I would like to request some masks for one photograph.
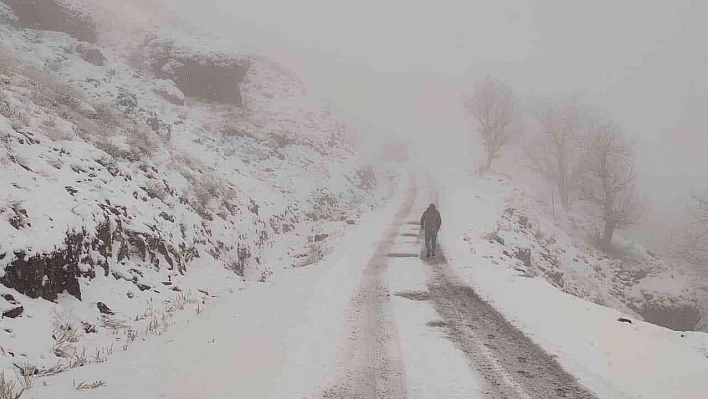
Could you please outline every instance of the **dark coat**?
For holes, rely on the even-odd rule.
[[[431,231],[437,232],[440,228],[442,224],[440,213],[436,210],[434,205],[430,205],[430,206],[423,214],[420,221],[420,226],[427,231]]]

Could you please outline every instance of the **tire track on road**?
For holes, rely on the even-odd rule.
[[[445,258],[441,249],[437,258],[422,258],[428,266],[428,299],[442,319],[437,325],[445,329],[449,337],[466,355],[471,366],[479,370],[489,387],[488,397],[497,398],[547,399],[554,398],[595,399],[595,395],[579,384],[575,377],[566,372],[556,360],[524,334],[459,278]],[[432,190],[430,197],[434,204],[440,199],[437,190]]]
[[[376,251],[364,269],[362,280],[353,297],[347,315],[347,340],[333,375],[335,379],[319,396],[325,399],[403,399],[407,397],[404,367],[395,319],[391,307],[388,280],[388,256],[403,220],[409,213],[416,198],[416,187],[413,182],[405,200],[396,213],[394,221],[382,237]]]
[[[429,300],[442,319],[441,325],[447,332],[450,338],[465,354],[472,365],[478,369],[493,389],[489,397],[502,398],[531,398],[535,399],[562,398],[590,399],[595,397],[592,393],[580,385],[577,380],[563,369],[558,362],[511,324],[498,312],[455,276],[443,257],[428,262],[430,275],[428,287]]]

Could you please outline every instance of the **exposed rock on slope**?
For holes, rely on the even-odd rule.
[[[103,66],[106,61],[106,59],[99,48],[90,44],[86,43],[80,43],[76,46],[75,51],[86,61],[96,66]]]
[[[1,0],[5,3],[13,10],[20,26],[28,28],[52,31],[56,31],[66,33],[79,40],[94,43],[97,39],[97,28],[91,17],[84,12],[65,3],[60,0]]]
[[[696,330],[702,317],[700,311],[695,303],[691,303],[688,301],[672,297],[665,296],[658,298],[648,299],[638,311],[644,318],[648,322],[680,331],[689,331]]]
[[[220,51],[204,50],[205,46],[198,47],[176,42],[170,38],[153,38],[148,40],[145,47],[149,57],[153,72],[157,77],[174,81],[178,88],[187,96],[225,104],[242,105],[242,97],[238,85],[244,81],[251,62],[244,56]]]

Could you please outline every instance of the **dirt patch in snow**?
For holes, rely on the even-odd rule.
[[[418,254],[410,253],[390,253],[386,256],[393,258],[416,258],[420,256]]]
[[[428,293],[426,292],[399,292],[394,294],[394,295],[407,299],[415,301],[428,301],[430,298]]]
[[[439,321],[433,321],[426,323],[426,326],[436,328],[444,328],[448,326],[448,325],[446,322],[437,320]]]

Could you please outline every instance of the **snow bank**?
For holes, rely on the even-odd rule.
[[[465,280],[504,314],[512,323],[521,329],[551,354],[557,356],[560,363],[586,386],[602,397],[623,398],[666,398],[671,397],[702,398],[708,390],[708,360],[705,347],[707,334],[677,332],[638,320],[633,315],[596,304],[564,292],[544,279],[535,277],[533,260],[530,267],[514,254],[508,253],[509,240],[522,235],[522,229],[515,226],[504,234],[504,245],[494,239],[498,221],[503,220],[506,208],[517,205],[512,198],[518,194],[518,190],[504,185],[505,179],[498,177],[479,178],[449,172],[441,196],[443,219],[447,221],[443,226],[442,239],[447,256],[460,275]],[[589,261],[584,268],[592,270],[594,259],[578,249],[567,248],[573,258],[583,255]]]

